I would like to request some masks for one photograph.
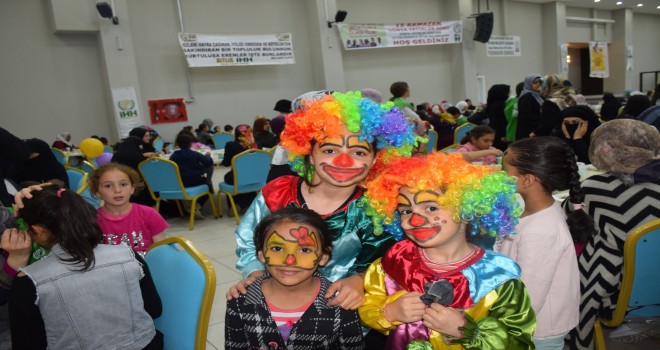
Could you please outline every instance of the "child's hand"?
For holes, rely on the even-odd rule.
[[[503,152],[501,150],[497,149],[492,149],[494,150],[490,150],[490,155],[493,155],[497,157],[502,156],[503,156]]]
[[[14,197],[15,203],[17,208],[23,208],[24,206],[23,199],[25,198],[29,199],[32,198],[31,192],[34,191],[40,191],[44,188],[42,187],[53,185],[50,183],[42,183],[44,184],[36,185],[32,185],[28,187],[22,189],[18,192],[16,193]],[[14,210],[15,216],[18,211],[19,210],[15,210],[15,212]]]
[[[348,310],[353,310],[358,308],[365,300],[364,291],[364,276],[361,274],[357,274],[352,276],[342,279],[332,283],[324,297],[329,300],[334,294],[334,298],[328,301],[327,305],[332,306],[338,306],[343,309]]]
[[[260,271],[255,271],[250,274],[247,278],[240,281],[235,285],[231,287],[227,293],[226,292],[226,297],[228,301],[234,298],[239,298],[241,294],[245,295],[247,292],[247,287],[252,283],[258,278],[266,272],[262,270],[258,270]]]
[[[8,253],[7,262],[8,265],[15,270],[17,270],[21,267],[27,266],[31,250],[31,238],[26,232],[18,230],[14,228],[12,229],[6,229],[3,234],[0,240],[0,247]]]
[[[423,293],[417,292],[410,292],[395,300],[395,301],[389,304],[384,308],[385,316],[389,322],[394,322],[396,321],[404,323],[410,323],[422,320],[425,312],[426,306],[421,299]]]
[[[465,320],[458,310],[451,307],[447,307],[436,303],[433,303],[430,307],[425,310],[426,311],[423,317],[423,322],[425,326],[438,332],[458,338],[462,338],[462,333],[458,328],[465,326]]]

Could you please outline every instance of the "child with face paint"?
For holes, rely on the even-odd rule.
[[[362,330],[356,311],[329,306],[324,296],[332,283],[320,274],[317,269],[327,264],[332,254],[332,238],[327,223],[314,211],[302,208],[284,208],[267,216],[257,225],[254,235],[254,241],[259,261],[265,265],[267,271],[248,286],[246,295],[228,301],[225,326],[225,349],[265,348],[272,349],[296,348],[317,349],[364,349]]]
[[[521,270],[514,261],[500,254],[484,250],[467,242],[467,234],[501,235],[513,233],[520,210],[515,198],[515,180],[502,172],[493,173],[487,166],[469,164],[460,154],[435,153],[426,156],[394,159],[368,183],[365,201],[370,207],[367,212],[373,219],[377,231],[384,230],[401,239],[382,258],[375,261],[365,273],[366,300],[358,309],[362,323],[388,336],[385,349],[404,349],[413,344],[431,346],[435,349],[533,349],[532,335],[535,329],[535,316],[526,287],[519,279]]]
[[[236,232],[238,261],[236,265],[243,273],[245,279],[228,291],[227,299],[236,298],[246,293],[246,287],[264,272],[264,263],[257,259],[256,248],[252,239],[255,226],[266,215],[285,207],[303,207],[316,211],[329,224],[334,248],[333,259],[320,269],[321,274],[333,282],[323,297],[330,299],[328,304],[346,309],[355,309],[364,301],[363,273],[371,262],[382,255],[394,242],[391,236],[383,234],[374,235],[372,222],[366,215],[364,206],[359,204],[364,192],[361,185],[376,163],[376,154],[379,149],[379,159],[387,159],[389,153],[410,155],[417,138],[402,112],[391,103],[380,105],[367,98],[362,98],[358,90],[354,92],[329,94],[320,92],[308,99],[294,101],[294,106],[302,106],[293,113],[287,116],[285,128],[281,136],[281,146],[288,151],[293,170],[301,176],[282,176],[268,183],[262,190],[244,216]]]

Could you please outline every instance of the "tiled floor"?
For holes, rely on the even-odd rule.
[[[223,199],[224,216],[215,220],[210,214],[210,208],[207,204],[203,211],[208,217],[204,220],[196,220],[194,230],[189,232],[187,219],[177,218],[168,220],[170,227],[167,232],[169,236],[179,235],[187,238],[212,261],[215,268],[217,283],[213,306],[210,318],[207,339],[207,350],[224,349],[224,319],[226,307],[226,301],[225,294],[229,287],[241,279],[241,275],[235,267],[235,245],[234,232],[237,226],[235,219],[227,217],[227,208],[225,199]],[[655,336],[649,337],[643,341],[635,343],[622,343],[607,341],[607,349],[614,350],[641,350],[660,349],[660,335],[656,333]],[[213,178],[216,184],[222,181],[226,168],[216,168]],[[606,330],[606,336],[610,332]]]

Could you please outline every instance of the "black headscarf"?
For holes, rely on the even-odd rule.
[[[607,121],[615,119],[621,106],[620,100],[615,97],[612,93],[607,93],[603,95],[603,103],[601,107],[600,114],[602,120]]]
[[[19,183],[26,181],[46,182],[52,179],[57,179],[62,181],[68,188],[68,176],[65,168],[62,164],[58,162],[51,150],[50,146],[42,140],[34,138],[25,141],[30,150],[30,155],[37,154],[37,156],[20,163],[15,163],[12,168],[8,171],[7,177]]]
[[[112,158],[112,162],[115,162],[123,164],[138,170],[138,164],[147,158],[143,154],[143,150],[142,148],[143,142],[141,138],[137,136],[130,136],[117,146],[117,150]]]

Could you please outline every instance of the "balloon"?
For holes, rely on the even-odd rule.
[[[101,166],[110,162],[113,156],[113,154],[108,152],[104,153],[103,153],[95,159],[96,162],[98,166]]]
[[[104,146],[100,140],[92,138],[89,138],[82,140],[79,146],[80,150],[86,157],[90,158],[95,158],[99,156],[103,153]]]

